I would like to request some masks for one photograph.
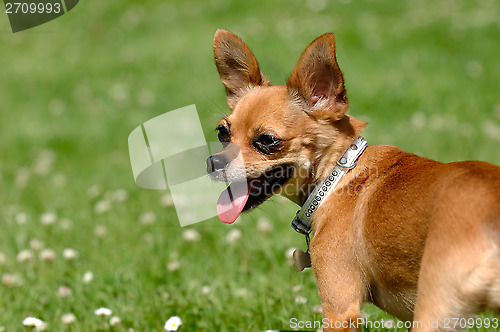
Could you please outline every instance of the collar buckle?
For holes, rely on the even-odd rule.
[[[310,233],[311,229],[309,225],[301,220],[299,217],[300,210],[298,211],[297,211],[296,215],[291,224],[292,228],[297,232],[304,235],[308,235]]]

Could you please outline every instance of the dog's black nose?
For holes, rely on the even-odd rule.
[[[227,166],[229,162],[224,156],[220,155],[211,155],[207,160],[207,171],[209,174],[211,173],[223,171]]]

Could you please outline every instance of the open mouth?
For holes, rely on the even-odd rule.
[[[258,177],[239,182],[234,182],[222,192],[217,203],[217,211],[219,219],[225,223],[233,223],[237,218],[241,212],[250,210],[261,204],[279,190],[293,175],[294,167],[288,163],[283,165],[278,165],[262,175]]]

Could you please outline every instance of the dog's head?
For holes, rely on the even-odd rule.
[[[224,147],[222,151],[209,157],[207,161],[207,170],[214,180],[233,182],[221,195],[217,206],[219,218],[224,222],[232,223],[241,212],[254,208],[273,195],[279,193],[301,205],[316,182],[329,172],[340,155],[366,124],[345,114],[348,109],[348,102],[342,73],[336,61],[334,35],[330,33],[321,36],[312,42],[302,54],[286,85],[272,86],[261,72],[258,63],[251,50],[236,35],[224,30],[217,30],[214,40],[214,50],[216,66],[226,90],[228,104],[232,112],[217,125],[219,139]]]

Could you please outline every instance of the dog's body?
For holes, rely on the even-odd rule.
[[[325,318],[331,322],[353,322],[360,318],[362,302],[370,301],[402,320],[420,322],[414,328],[425,330],[454,328],[453,324],[445,325],[445,319],[468,317],[485,309],[500,310],[500,168],[484,162],[462,162],[445,164],[404,152],[392,146],[369,146],[361,156],[356,165],[324,200],[314,214],[312,228],[314,236],[310,243],[311,262],[317,280]],[[252,209],[277,192],[302,205],[315,185],[330,172],[341,155],[361,132],[366,123],[345,114],[348,104],[342,74],[336,61],[333,34],[327,34],[316,39],[303,53],[286,86],[271,86],[261,73],[254,55],[241,40],[227,31],[219,30],[215,35],[214,47],[216,64],[225,87],[232,113],[218,124],[219,137],[225,148],[222,152],[210,157],[207,162],[207,169],[215,179],[244,183],[245,190],[238,194],[229,196],[233,207],[223,221],[232,222],[241,211]],[[239,166],[234,162],[236,154],[243,157],[243,164]],[[351,329],[353,324],[340,324],[340,329]],[[439,318],[439,326],[429,325]],[[332,323],[325,330],[336,329]]]

